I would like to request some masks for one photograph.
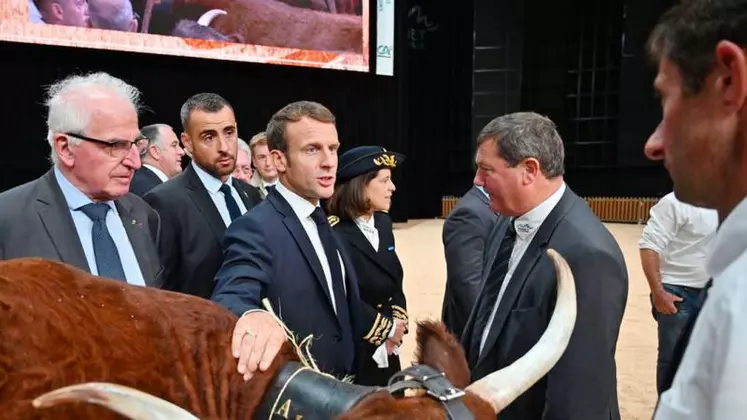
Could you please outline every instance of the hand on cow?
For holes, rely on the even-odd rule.
[[[287,338],[285,331],[270,313],[263,311],[255,311],[243,315],[238,321],[234,329],[232,340],[232,353],[238,360],[238,372],[244,375],[244,380],[249,380],[257,370],[266,371],[281,348]]]
[[[655,308],[658,313],[665,315],[670,315],[678,313],[675,303],[684,300],[680,297],[672,294],[663,289],[653,294],[653,303]]]

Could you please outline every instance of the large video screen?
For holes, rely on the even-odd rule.
[[[30,43],[218,59],[369,72],[369,0],[0,0],[0,40]]]

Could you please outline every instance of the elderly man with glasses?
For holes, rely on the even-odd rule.
[[[40,178],[0,194],[0,259],[35,257],[61,261],[96,275],[136,285],[160,287],[162,267],[158,257],[155,238],[160,229],[159,215],[140,198],[128,192],[133,173],[141,167],[140,152],[149,142],[140,135],[138,123],[139,93],[137,89],[105,73],[69,77],[51,86],[46,104],[48,108],[47,127],[53,167]]]

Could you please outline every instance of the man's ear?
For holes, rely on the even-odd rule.
[[[188,151],[191,154],[193,154],[193,145],[191,141],[191,139],[188,134],[187,134],[183,132],[180,135],[180,139],[184,149]]]
[[[57,156],[60,163],[67,167],[74,167],[75,156],[74,152],[71,147],[70,138],[64,135],[55,135],[53,144],[54,152]]]
[[[533,182],[541,173],[541,166],[539,162],[536,158],[528,158],[519,164],[523,166],[522,178],[525,184],[529,184]]]
[[[747,99],[747,57],[744,50],[734,43],[727,41],[722,41],[717,44],[716,49],[715,88],[722,98],[723,104],[731,111],[737,112],[742,109]]]
[[[288,162],[287,157],[282,151],[275,149],[270,152],[273,159],[274,164],[276,168],[279,173],[283,173],[287,171],[287,167],[289,166]]]

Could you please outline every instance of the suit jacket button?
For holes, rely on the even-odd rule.
[[[333,337],[335,341],[339,343],[339,342],[343,341],[341,339],[341,336],[338,334],[335,334]]]

